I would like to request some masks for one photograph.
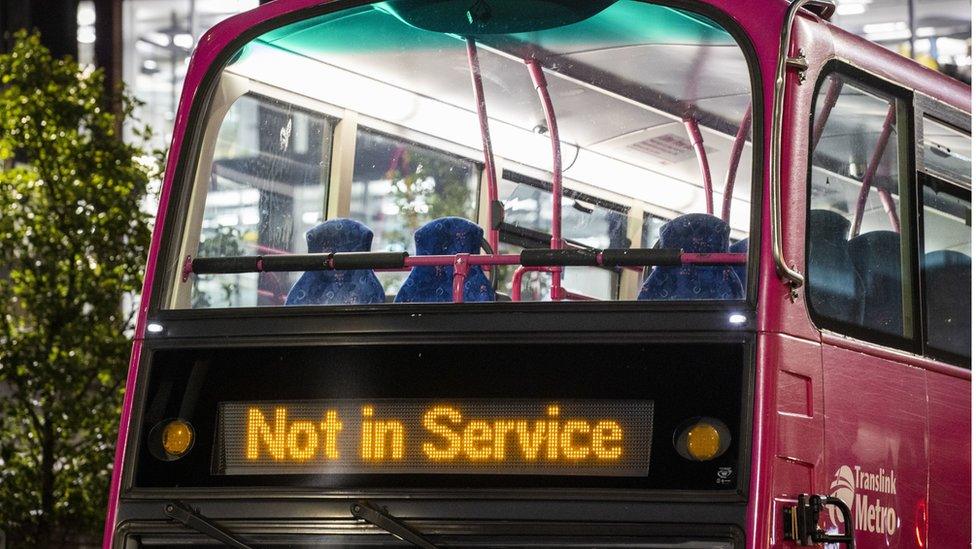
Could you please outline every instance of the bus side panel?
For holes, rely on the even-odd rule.
[[[927,371],[930,458],[929,463],[930,482],[927,514],[929,547],[969,547],[971,528],[971,416],[971,381]],[[924,513],[925,509],[918,509],[918,515]],[[924,528],[920,533],[924,540]]]
[[[825,343],[823,349],[825,412],[825,450],[828,493],[841,499],[851,508],[858,549],[916,546],[916,508],[926,502],[928,475],[926,443],[927,432],[925,370],[866,354],[869,347],[849,340],[837,346]],[[825,525],[830,530],[841,530],[844,525],[838,513],[832,511]]]
[[[771,535],[774,545],[782,540],[783,524],[782,508],[795,504],[798,493],[815,493],[823,477],[823,398],[821,356],[818,343],[780,334],[762,334],[762,351],[760,358],[773,373],[775,390],[773,398],[775,412],[767,416],[766,430],[774,426],[775,438],[771,485],[773,529]]]

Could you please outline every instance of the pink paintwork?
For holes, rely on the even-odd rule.
[[[754,424],[753,482],[749,516],[756,528],[747,534],[751,547],[792,547],[781,539],[779,515],[795,485],[796,475],[781,470],[811,463],[812,484],[817,493],[832,494],[847,482],[846,466],[855,477],[853,493],[859,498],[869,497],[859,520],[855,503],[855,523],[877,513],[893,511],[898,522],[894,534],[871,532],[864,521],[856,532],[858,548],[891,547],[967,547],[970,518],[969,481],[969,449],[933,455],[933,441],[938,437],[950,441],[946,449],[969,437],[953,427],[968,428],[970,372],[930,359],[818,330],[808,315],[803,291],[794,302],[790,299],[788,287],[777,278],[770,251],[764,245],[760,260],[760,299],[758,317],[760,333],[781,334],[791,342],[811,342],[819,352],[802,354],[795,350],[782,356],[757,357],[756,417],[761,419]],[[792,54],[802,47],[809,65],[804,85],[792,73],[788,76],[783,145],[784,253],[789,264],[803,267],[809,141],[813,86],[828,60],[841,58],[864,70],[969,112],[970,87],[927,70],[915,63],[844,32],[807,14],[797,20]],[[803,361],[815,405],[814,422],[802,421],[776,397],[792,384],[784,382],[785,370]],[[896,471],[895,494],[871,491],[859,484],[857,465],[864,474]],[[769,242],[769,195],[764,196],[762,239]],[[939,407],[932,405],[934,379],[942,386]],[[940,527],[936,528],[932,503],[941,500]],[[818,118],[812,131],[819,137],[824,123]],[[833,523],[825,518],[821,526],[832,529]],[[807,442],[800,446],[790,446],[786,441]],[[953,493],[952,506],[944,499]]]
[[[792,300],[789,289],[777,276],[770,247],[769,138],[754,144],[762,154],[761,232],[750,236],[758,245],[757,347],[745,535],[747,548],[793,547],[782,539],[781,509],[802,489],[829,494],[843,466],[859,465],[861,471],[894,470],[898,478],[895,493],[866,494],[881,507],[893,509],[899,521],[894,537],[858,532],[858,547],[964,547],[969,545],[970,515],[970,372],[944,363],[819,330],[810,318],[803,290]],[[814,85],[828,60],[840,58],[883,79],[927,95],[965,112],[971,112],[971,87],[935,73],[914,62],[850,34],[809,13],[802,13],[794,25],[793,55],[802,47],[809,68],[802,84],[794,71],[788,74],[783,133],[782,199],[783,245],[786,262],[805,271],[805,237],[810,116]],[[277,0],[220,23],[203,36],[189,66],[177,115],[146,273],[121,416],[103,542],[105,549],[112,547],[123,483],[123,464],[130,453],[127,441],[151,296],[163,286],[157,278],[163,228],[167,226],[166,209],[173,198],[176,160],[194,152],[181,149],[190,124],[190,106],[201,99],[203,77],[232,41],[261,22],[324,3],[320,0]],[[753,113],[766,137],[771,134],[774,77],[779,51],[779,32],[788,4],[782,0],[704,0],[700,3],[723,13],[740,28],[755,55],[762,88],[754,90],[762,108]],[[437,255],[409,258],[414,265],[440,264]],[[469,264],[479,264],[479,256],[470,256]],[[503,256],[514,265],[519,256]]]
[[[103,548],[110,549],[113,543],[117,510],[121,491],[123,463],[127,448],[127,434],[130,424],[133,405],[135,381],[138,375],[143,338],[147,322],[150,298],[155,287],[155,278],[162,241],[162,229],[166,222],[166,211],[171,199],[176,161],[181,156],[183,139],[189,124],[189,113],[191,106],[197,99],[202,80],[217,56],[237,36],[263,21],[286,13],[320,4],[319,0],[298,0],[287,2],[273,2],[259,8],[225,20],[204,34],[192,57],[187,72],[177,113],[155,221],[156,229],[153,234],[136,324],[133,351],[126,382],[127,389],[123,402],[116,448],[115,461],[109,491],[106,525],[103,537]]]

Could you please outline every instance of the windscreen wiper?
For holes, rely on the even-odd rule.
[[[167,503],[164,507],[164,512],[167,517],[171,518],[196,531],[222,542],[226,545],[238,549],[251,549],[251,547],[237,539],[230,533],[207,518],[182,503],[176,501]]]
[[[437,546],[432,543],[417,532],[406,525],[400,520],[364,501],[359,501],[351,505],[350,509],[352,516],[370,523],[400,539],[411,543],[418,547],[426,549],[437,549]]]

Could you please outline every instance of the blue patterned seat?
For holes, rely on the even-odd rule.
[[[380,303],[385,302],[385,293],[381,284],[372,270],[337,270],[335,271],[312,271],[304,273],[290,290],[286,300],[286,305],[319,305],[323,304],[342,305]],[[307,245],[309,253],[354,252],[370,252],[373,235],[372,231],[360,222],[349,219],[333,219],[322,223],[311,229],[306,234]]]
[[[724,300],[741,299],[745,296],[742,285],[732,266],[709,266],[681,265],[681,266],[656,266],[642,285],[638,299],[643,300]],[[663,225],[660,232],[659,247],[667,249],[680,249],[687,253],[728,253],[730,229],[729,225],[717,217],[706,214],[685,214]]]
[[[861,297],[861,325],[895,335],[903,335],[902,301],[901,242],[900,234],[886,229],[861,234],[848,241],[848,248],[854,266],[863,284],[863,293]]]
[[[832,211],[820,209],[812,209],[809,213],[809,227],[807,269],[808,289],[811,306],[816,313],[833,319],[851,323],[860,323],[863,314],[864,298],[864,286],[860,275],[855,268],[847,240],[851,222],[840,214]]]
[[[418,255],[452,255],[460,253],[478,254],[483,238],[483,230],[476,224],[466,219],[455,217],[444,217],[429,222],[415,232],[416,251]],[[453,280],[454,270],[452,266],[429,267],[414,267],[395,297],[395,302],[453,302]],[[494,292],[488,279],[480,267],[471,267],[465,280],[463,297],[465,302],[494,301]]]

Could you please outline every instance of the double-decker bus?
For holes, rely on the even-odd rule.
[[[970,88],[830,25],[833,5],[815,0],[387,0],[277,0],[223,22],[203,36],[189,66],[163,186],[124,401],[104,539],[104,548],[212,546],[253,547],[584,547],[709,548],[829,546],[946,548],[967,546],[970,532],[971,163]]]

